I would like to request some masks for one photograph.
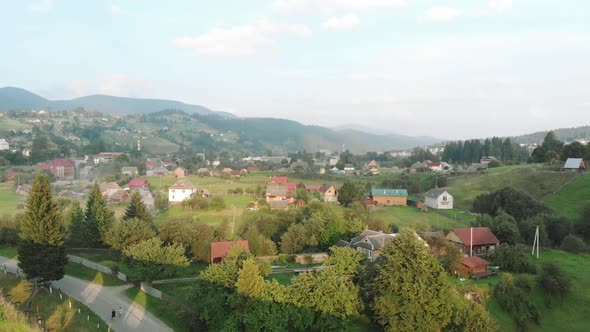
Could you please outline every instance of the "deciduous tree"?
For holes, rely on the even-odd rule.
[[[137,267],[143,280],[150,284],[158,276],[165,272],[172,273],[176,268],[189,265],[189,261],[184,255],[184,248],[179,244],[163,245],[163,241],[156,237],[128,246],[123,251],[124,255],[132,259],[133,264]]]

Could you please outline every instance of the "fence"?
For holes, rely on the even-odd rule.
[[[109,275],[116,276],[116,278],[124,282],[127,282],[127,276],[121,272],[117,272],[115,275],[112,269],[106,266],[91,261],[78,256],[68,255],[68,259],[70,262],[80,264],[89,268]]]
[[[181,309],[192,315],[196,314],[190,307],[183,303],[179,301],[175,298],[156,289],[150,286],[146,282],[142,282],[139,287],[141,291],[151,296],[164,301],[171,305]]]

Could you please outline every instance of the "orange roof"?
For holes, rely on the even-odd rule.
[[[490,230],[488,227],[473,227],[473,245],[478,245],[499,244],[499,241],[496,237]],[[453,230],[461,240],[465,246],[471,246],[471,228],[460,228]]]
[[[249,252],[249,244],[248,240],[239,240],[237,241],[229,241],[211,242],[210,247],[211,262],[215,263],[219,262],[226,257],[231,247],[238,245],[243,247],[246,252]]]
[[[461,263],[466,266],[471,267],[485,266],[489,265],[489,262],[479,257],[475,256],[470,256],[462,259]]]

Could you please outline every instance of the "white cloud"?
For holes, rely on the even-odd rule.
[[[427,21],[442,22],[446,22],[451,21],[457,18],[461,14],[458,10],[454,8],[444,7],[433,7],[424,15],[419,17],[417,21]]]
[[[323,26],[328,29],[335,30],[345,30],[350,29],[360,24],[360,20],[357,16],[352,14],[348,14],[340,17],[334,17],[327,20],[323,23]]]
[[[497,13],[501,13],[512,8],[512,0],[489,0],[488,5],[489,8],[493,11]]]
[[[33,2],[28,5],[28,9],[32,11],[37,11],[41,12],[44,11],[48,11],[54,8],[55,4],[54,0],[40,0]]]
[[[338,11],[364,10],[371,9],[394,9],[403,7],[407,5],[407,0],[276,0],[272,3],[272,7],[275,11],[290,13],[300,13]]]
[[[195,56],[212,57],[224,57],[229,58],[250,57],[268,49],[272,49],[276,46],[281,35],[286,34],[302,37],[310,36],[312,33],[311,29],[304,25],[298,24],[279,24],[271,22],[265,19],[259,19],[253,24],[228,28],[215,28],[201,35],[194,37],[187,36],[175,39],[175,44],[181,47],[190,49]]]

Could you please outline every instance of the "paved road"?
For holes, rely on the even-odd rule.
[[[132,286],[128,285],[113,287],[94,284],[90,282],[69,276],[66,276],[60,280],[52,282],[54,289],[61,288],[62,292],[71,296],[86,305],[106,322],[112,324],[112,330],[119,332],[136,331],[173,331],[167,325],[140,306],[133,304],[126,294],[126,290]],[[16,260],[0,256],[0,266],[5,264],[8,268],[13,270],[17,268],[17,264]],[[113,308],[117,311],[120,306],[123,310],[123,315],[122,319],[111,320],[111,312]]]

